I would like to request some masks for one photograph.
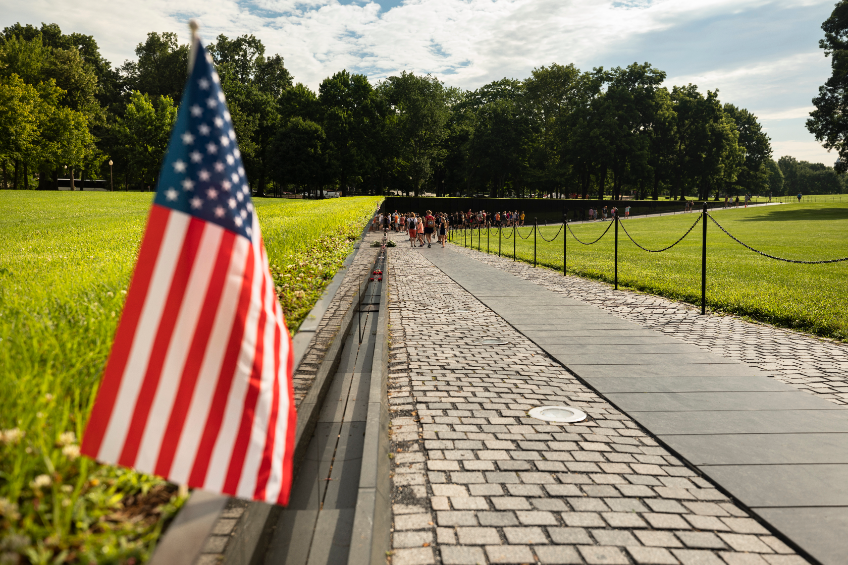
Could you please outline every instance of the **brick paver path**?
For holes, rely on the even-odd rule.
[[[562,273],[532,265],[458,246],[452,246],[452,250],[541,285],[554,292],[595,305],[618,316],[720,355],[737,360],[767,372],[776,379],[841,405],[848,405],[848,344],[841,343],[763,324],[752,323],[733,316],[700,315],[700,309],[690,305],[647,294],[623,290],[615,291],[611,285],[573,276],[563,277]]]
[[[389,373],[393,470],[393,499],[392,564],[555,563],[625,564],[634,563],[795,565],[805,562],[725,496],[650,438],[640,427],[578,381],[531,342],[432,265],[425,254],[457,250],[411,249],[401,243],[389,253],[391,355]],[[581,424],[551,425],[525,416],[531,407],[550,403],[565,403],[588,412],[590,419]],[[484,346],[474,344],[483,338],[502,338],[509,346]]]

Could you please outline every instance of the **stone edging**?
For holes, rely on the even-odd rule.
[[[389,343],[388,326],[388,291],[391,272],[388,262],[388,247],[383,269],[383,281],[371,373],[365,434],[360,475],[348,563],[352,565],[364,565],[383,562],[390,547],[391,510],[391,490],[389,476],[389,448],[387,383]]]

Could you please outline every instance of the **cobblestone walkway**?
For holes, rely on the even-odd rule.
[[[626,290],[614,291],[612,285],[572,276],[563,277],[561,273],[545,268],[533,268],[532,265],[458,246],[452,246],[452,250],[541,285],[550,290],[597,306],[628,320],[667,334],[711,352],[740,361],[769,373],[776,379],[841,405],[848,405],[848,345],[762,324],[752,323],[733,316],[700,315],[700,309],[690,305],[651,295]]]
[[[639,426],[579,382],[532,343],[432,265],[425,254],[447,252],[440,249],[411,249],[401,244],[390,252],[390,317],[391,349],[389,382],[393,467],[393,501],[392,564],[550,563],[728,565],[791,565],[807,563],[737,506],[644,433]],[[566,403],[588,412],[589,420],[581,424],[551,425],[525,416],[528,409],[545,403]],[[510,343],[506,346],[474,345],[483,338],[498,338]]]

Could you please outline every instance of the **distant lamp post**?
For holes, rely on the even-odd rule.
[[[113,191],[113,176],[112,171],[113,161],[110,159],[108,163],[110,167],[110,191]]]

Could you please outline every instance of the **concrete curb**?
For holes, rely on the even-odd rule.
[[[148,565],[169,565],[175,563],[194,563],[199,557],[217,521],[226,507],[229,497],[196,489],[191,494],[159,542]],[[320,406],[329,384],[328,375],[332,375],[339,364],[342,345],[359,305],[358,301],[353,303],[343,318],[341,326],[321,364],[312,387],[298,409],[298,422],[295,441],[294,468],[298,468],[317,419]],[[239,565],[257,563],[267,543],[269,533],[280,510],[278,506],[257,502],[251,502],[237,523],[224,554],[222,563]],[[370,218],[353,249],[302,324],[292,339],[295,373],[306,354],[322,319],[362,246],[371,224]],[[364,281],[368,281],[370,270],[365,274]]]
[[[389,344],[388,325],[388,281],[391,274],[386,256],[384,268],[379,311],[369,393],[367,417],[358,492],[348,561],[349,565],[364,565],[383,562],[390,546],[391,504],[388,451],[389,451],[387,385]]]

